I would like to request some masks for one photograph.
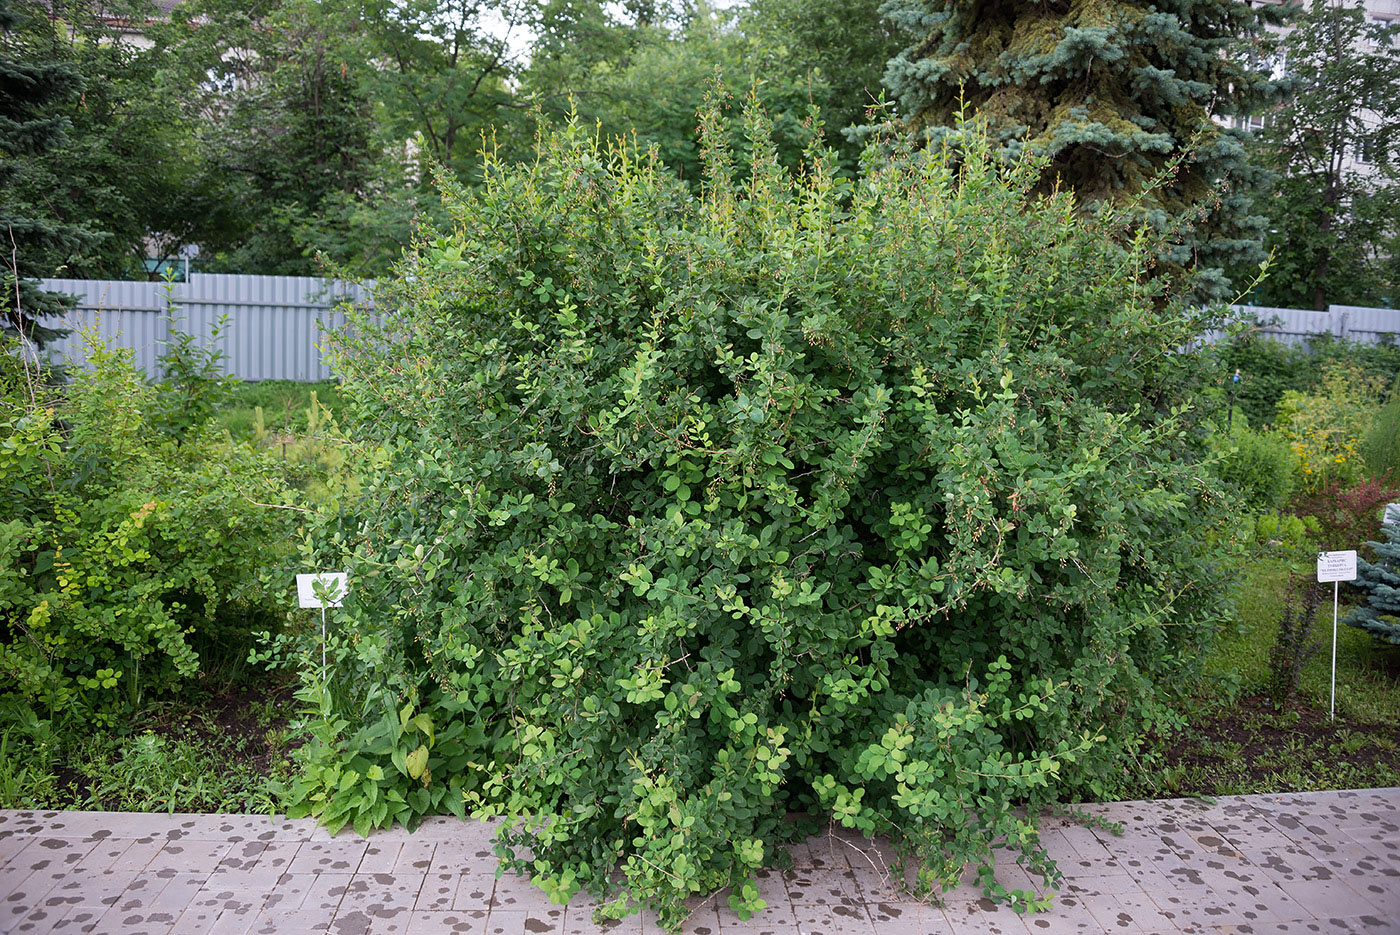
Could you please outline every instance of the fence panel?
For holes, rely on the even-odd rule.
[[[74,332],[46,347],[51,359],[81,367],[87,358],[83,329],[91,329],[109,345],[132,350],[136,365],[152,377],[158,376],[158,359],[169,339],[169,319],[173,314],[178,328],[207,343],[223,315],[228,317],[216,345],[225,355],[225,371],[244,380],[281,379],[303,381],[328,379],[333,375],[318,349],[323,331],[343,327],[346,319],[337,303],[371,304],[371,286],[316,278],[195,273],[186,284],[59,279],[43,280],[44,289],[79,296],[79,302],[60,325]]]
[[[1247,306],[1236,306],[1237,312],[1256,315],[1261,321],[1275,323],[1260,330],[1260,334],[1288,344],[1303,344],[1311,337],[1320,334],[1327,334],[1339,339],[1372,343],[1392,340],[1400,331],[1400,310],[1392,309],[1334,305],[1323,311]]]
[[[1388,343],[1393,342],[1400,333],[1400,310],[1379,308],[1333,305],[1330,309],[1331,313],[1340,318],[1336,332],[1337,336],[1351,340],[1372,343],[1383,342]]]
[[[362,285],[318,278],[195,273],[187,284],[55,279],[43,280],[43,288],[79,296],[78,304],[61,325],[75,332],[49,345],[50,358],[81,366],[86,361],[85,342],[78,330],[91,327],[108,344],[133,350],[136,364],[150,376],[158,376],[158,358],[169,338],[168,318],[173,311],[179,328],[207,342],[220,317],[227,314],[227,323],[218,340],[229,373],[245,380],[281,379],[303,381],[327,379],[333,375],[320,350],[322,333],[345,326],[345,315],[338,305],[343,299],[362,306],[372,306],[373,282]],[[1235,310],[1272,323],[1262,328],[1260,334],[1285,343],[1300,345],[1316,334],[1370,343],[1393,340],[1400,331],[1400,310],[1336,305],[1325,311],[1239,306]],[[1202,335],[1203,344],[1220,339],[1221,333]]]
[[[1239,312],[1254,315],[1262,322],[1274,322],[1261,329],[1260,334],[1286,344],[1296,345],[1304,343],[1311,335],[1334,333],[1334,321],[1329,311],[1321,311],[1266,307],[1238,306]]]

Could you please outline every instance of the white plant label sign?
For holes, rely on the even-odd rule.
[[[1353,550],[1320,552],[1317,559],[1317,580],[1322,583],[1351,581],[1357,578],[1357,552]]]
[[[340,607],[348,589],[348,574],[343,572],[322,572],[309,574],[297,574],[296,579],[300,607],[307,608]],[[328,597],[324,603],[316,593],[318,589]]]
[[[1355,580],[1357,576],[1357,553],[1354,549],[1341,551],[1320,552],[1317,559],[1317,580],[1321,583],[1334,583],[1334,619],[1332,645],[1331,680],[1331,695],[1330,718],[1335,721],[1337,643],[1338,611],[1338,582]]]

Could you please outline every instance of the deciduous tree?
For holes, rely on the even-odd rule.
[[[902,36],[880,12],[884,0],[752,0],[741,22],[744,30],[781,58],[786,68],[801,76],[815,71],[820,77],[819,86],[825,93],[814,103],[820,104],[830,143],[838,146],[848,166],[859,153],[859,142],[846,139],[842,131],[868,122],[866,111],[884,95],[883,78],[887,62],[901,50]]]
[[[1394,260],[1400,232],[1400,163],[1395,156],[1400,137],[1400,27],[1369,21],[1362,3],[1314,0],[1279,42],[1278,58],[1290,79],[1290,94],[1280,107],[1265,111],[1266,127],[1256,135],[1262,162],[1276,173],[1273,182],[1259,193],[1258,209],[1269,218],[1267,243],[1275,260],[1254,301],[1264,305],[1325,309],[1331,304],[1388,304],[1398,299]]]
[[[223,232],[224,250],[214,263],[241,272],[303,274],[313,270],[296,233],[341,196],[357,194],[368,185],[377,156],[372,102],[364,86],[366,72],[373,70],[363,57],[359,21],[352,12],[313,0],[279,0],[251,5],[215,0],[197,0],[177,7],[171,24],[151,30],[170,59],[166,86],[197,123],[202,171],[226,189],[229,229]]]

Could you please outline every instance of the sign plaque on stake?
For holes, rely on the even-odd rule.
[[[1332,645],[1331,699],[1330,719],[1335,720],[1337,623],[1338,619],[1338,596],[1339,582],[1356,580],[1357,574],[1357,554],[1355,550],[1320,552],[1317,559],[1317,579],[1319,583],[1334,583],[1334,619]]]
[[[297,574],[296,579],[300,607],[307,608],[340,607],[348,588],[347,574],[342,572],[323,572],[310,574]],[[326,597],[325,602],[317,593],[318,589]]]
[[[323,670],[326,668],[326,652],[327,632],[325,607],[340,607],[348,590],[348,574],[343,572],[323,572],[307,574],[297,574],[296,579],[299,604],[301,608],[320,609],[321,621]]]

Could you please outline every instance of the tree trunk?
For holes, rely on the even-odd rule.
[[[1322,311],[1328,309],[1328,292],[1325,280],[1329,271],[1331,254],[1333,250],[1331,239],[1334,219],[1337,206],[1340,200],[1339,185],[1335,178],[1328,184],[1323,197],[1324,205],[1319,224],[1320,241],[1319,254],[1314,271],[1313,310]]]

